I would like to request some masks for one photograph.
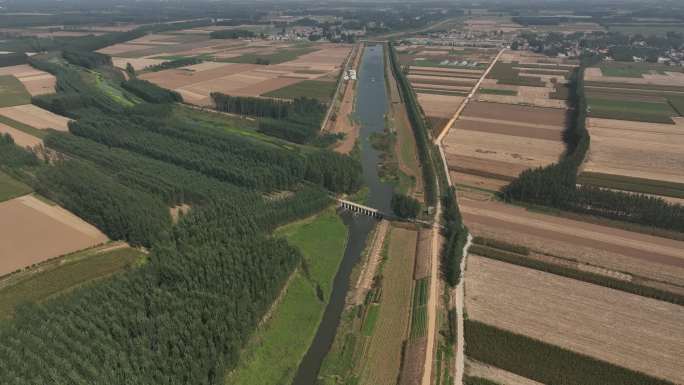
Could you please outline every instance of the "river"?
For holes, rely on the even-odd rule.
[[[393,186],[380,180],[377,167],[380,160],[380,152],[372,148],[369,138],[374,133],[384,132],[385,117],[388,107],[388,102],[385,84],[385,67],[383,45],[365,47],[358,75],[357,92],[355,115],[360,124],[360,133],[359,137],[364,184],[370,189],[366,204],[384,212],[389,212]],[[368,236],[377,221],[367,216],[344,214],[344,220],[349,229],[349,235],[343,259],[334,280],[332,292],[322,320],[312,343],[303,359],[291,385],[314,385],[322,363],[334,340],[344,307],[349,285],[350,274],[362,255]]]

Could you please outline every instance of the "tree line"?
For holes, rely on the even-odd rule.
[[[121,83],[123,88],[133,94],[150,103],[168,103],[181,102],[183,101],[182,97],[178,92],[162,88],[148,81],[136,78],[132,78]]]
[[[62,57],[71,64],[83,67],[90,69],[94,69],[103,66],[112,65],[112,60],[110,56],[96,52],[84,51],[79,51],[71,49],[66,49],[62,51]]]
[[[232,39],[247,38],[251,38],[256,37],[255,33],[251,31],[242,29],[227,29],[223,30],[214,31],[210,33],[210,38],[215,39]]]
[[[426,122],[421,111],[416,97],[411,87],[409,82],[404,74],[398,61],[395,49],[392,43],[388,43],[388,48],[389,52],[388,56],[393,74],[398,83],[402,98],[405,104],[408,115],[415,138],[424,182],[425,197],[427,205],[434,205],[437,199],[436,180],[432,155],[430,147],[429,130]]]
[[[518,178],[503,188],[502,192],[506,201],[518,201],[550,207],[653,227],[682,232],[684,228],[684,206],[668,203],[661,198],[644,195],[609,190],[587,185],[577,186],[577,176],[580,166],[583,162],[590,145],[590,136],[586,126],[587,103],[584,92],[583,79],[584,70],[588,62],[584,61],[572,76],[569,84],[570,96],[569,101],[573,108],[568,127],[564,133],[564,140],[567,146],[566,155],[558,162],[548,166],[523,171]]]
[[[258,118],[258,130],[264,134],[300,144],[311,144],[321,147],[327,147],[341,138],[341,134],[321,133],[320,128],[328,107],[315,98],[300,97],[292,101],[261,98],[233,96],[213,92],[211,95],[216,107],[220,111],[243,115],[254,116]]]

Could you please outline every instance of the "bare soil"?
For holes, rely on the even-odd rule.
[[[468,156],[488,160],[492,160],[517,164],[530,168],[548,165],[558,160],[565,150],[565,146],[561,141],[539,139],[480,132],[452,128],[444,139],[444,150],[447,155],[455,155]]]
[[[536,124],[565,127],[566,116],[565,111],[557,109],[515,105],[511,104],[480,102],[470,102],[462,114],[465,116],[469,116],[517,122],[533,122]]]
[[[462,118],[455,122],[454,128],[471,131],[483,132],[513,136],[541,139],[555,141],[562,141],[562,131],[555,128],[551,129],[529,126],[525,126],[521,124],[510,125],[504,123],[486,122]]]
[[[499,368],[495,367],[476,361],[467,358],[465,365],[465,371],[468,376],[484,378],[488,379],[497,383],[509,385],[545,385],[538,382],[518,375]]]
[[[585,164],[584,170],[612,174],[684,183],[684,119],[675,119],[676,125],[649,123],[631,122],[603,119],[595,119],[591,118],[588,125],[592,141],[590,151]]]
[[[678,383],[684,383],[684,372],[680,361],[684,354],[684,307],[567,278],[494,260],[470,255],[468,263],[468,277],[466,281],[467,309],[469,317],[503,329],[526,335],[560,347]]]
[[[68,132],[68,124],[71,120],[65,117],[53,113],[31,104],[23,105],[10,107],[0,108],[0,114],[14,120],[39,129],[47,129],[49,128],[64,132]]]
[[[607,269],[634,274],[678,285],[684,286],[684,242],[559,217],[532,212],[523,208],[492,201],[479,201],[461,197],[459,204],[466,224],[474,235],[484,236],[523,245],[543,253],[572,259]]]
[[[475,175],[482,175],[492,177],[500,176],[496,179],[511,180],[516,177],[528,167],[509,162],[505,162],[455,154],[451,154],[447,153],[446,156],[448,165],[450,170],[467,173]]]
[[[32,135],[26,133],[4,124],[0,122],[0,134],[9,134],[13,139],[16,145],[23,147],[32,147],[41,146],[43,143],[41,139]]]
[[[0,203],[0,253],[3,257],[0,261],[0,276],[32,265],[46,260],[100,244],[107,241],[107,237],[94,227],[59,206],[52,206],[47,204],[31,195],[27,195]]]
[[[417,93],[418,100],[425,113],[429,116],[434,116],[448,119],[456,112],[465,99],[463,96],[440,95]]]
[[[508,181],[476,175],[453,171],[451,171],[450,176],[453,183],[459,185],[464,185],[487,190],[494,191],[498,191],[509,183]]]
[[[411,269],[406,267],[413,265],[417,232],[396,227],[391,230],[389,241],[388,258],[383,268],[383,292],[378,317],[365,357],[362,361],[364,364],[360,371],[360,384],[371,385],[395,385],[400,371],[402,354],[404,342],[408,332],[412,295],[411,290],[413,281]]]

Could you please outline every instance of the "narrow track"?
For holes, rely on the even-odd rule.
[[[431,269],[430,292],[428,303],[428,321],[426,357],[423,377],[421,385],[431,385],[433,364],[436,339],[438,295],[438,280],[440,256],[440,234],[437,229],[433,229],[433,238],[431,262]],[[452,293],[455,303],[457,315],[457,348],[455,357],[456,373],[454,380],[455,385],[463,385],[464,359],[463,318],[464,299],[463,277]],[[447,161],[442,146],[442,140],[459,117],[469,101],[473,98],[478,88],[490,72],[505,50],[503,47],[498,53],[452,117],[434,142],[438,147],[442,163],[449,186],[453,186],[450,176]],[[464,248],[464,256],[461,262],[461,273],[465,272],[465,261],[470,242],[471,236],[469,235],[467,244]],[[441,205],[438,201],[435,212],[435,217],[438,221],[441,215]]]

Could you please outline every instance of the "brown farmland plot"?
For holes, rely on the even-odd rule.
[[[466,281],[466,307],[470,318],[618,365],[678,383],[684,382],[681,359],[684,355],[684,307],[575,280],[486,258],[471,256],[468,262],[468,277]]]
[[[411,303],[411,288],[413,280],[413,272],[414,254],[416,249],[417,231],[396,227],[391,230],[389,242],[388,257],[383,268],[383,294],[378,317],[370,343],[367,349],[363,367],[360,372],[360,384],[371,385],[395,385],[399,375],[402,353],[402,348],[407,332]]]
[[[523,208],[492,201],[479,201],[463,198],[459,202],[465,223],[474,235],[485,237],[522,245],[545,254],[569,258],[584,263],[620,272],[637,275],[660,281],[682,286],[684,285],[684,242],[609,227],[555,216],[531,212]]]
[[[0,115],[4,116],[11,119],[35,128],[42,129],[53,129],[64,132],[68,131],[68,125],[70,119],[53,113],[31,104],[27,104],[13,107],[0,108]]]
[[[27,195],[0,203],[0,253],[3,257],[0,261],[0,275],[4,275],[46,260],[100,244],[107,241],[107,237],[94,227],[59,206],[52,206],[38,199],[31,195]]]

